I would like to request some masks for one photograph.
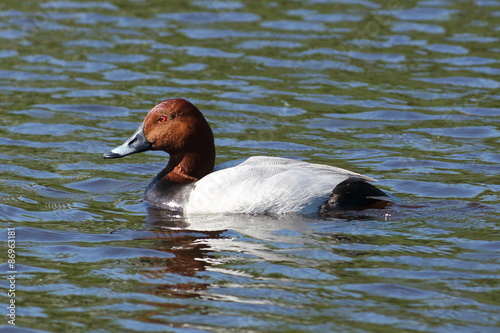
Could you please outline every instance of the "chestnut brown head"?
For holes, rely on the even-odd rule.
[[[161,150],[173,155],[183,155],[193,153],[200,153],[207,156],[212,153],[215,157],[214,141],[212,132],[210,127],[203,115],[195,106],[186,100],[182,99],[168,99],[158,104],[152,109],[149,112],[142,123],[134,134],[122,145],[104,154],[104,158],[117,158],[144,151],[151,150]]]

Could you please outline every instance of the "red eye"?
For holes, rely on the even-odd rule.
[[[160,116],[158,120],[159,122],[163,122],[167,121],[167,116],[163,115],[161,116]]]

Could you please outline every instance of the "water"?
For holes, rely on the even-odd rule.
[[[499,332],[500,242],[498,236],[499,105],[500,1],[494,1],[248,1],[19,1],[5,0],[0,6],[0,133],[0,210],[3,277],[7,277],[7,228],[16,228],[16,332],[402,332]],[[255,155],[284,156],[346,168],[379,179],[379,187],[395,195],[401,201],[390,209],[325,217],[207,216],[187,220],[147,209],[140,200],[147,182],[166,164],[166,154],[151,152],[116,160],[102,160],[102,153],[125,141],[156,101],[174,97],[188,98],[204,112],[215,131],[219,162]],[[9,304],[9,280],[2,280],[2,304]],[[4,308],[1,332],[13,332]]]

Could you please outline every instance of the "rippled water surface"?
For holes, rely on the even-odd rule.
[[[499,206],[500,4],[499,0],[453,1],[312,0],[306,1],[155,1],[151,0],[71,1],[3,1],[0,5],[0,203],[2,275],[7,278],[7,228],[16,228],[16,328],[23,332],[303,332],[499,332],[499,285],[500,269]],[[395,195],[400,202],[388,209],[326,217],[206,216],[185,220],[149,210],[140,200],[146,184],[166,164],[167,154],[151,152],[116,160],[102,160],[102,153],[124,142],[156,101],[174,97],[188,98],[204,112],[215,132],[219,162],[255,155],[283,156],[342,167],[377,178],[381,188]],[[1,332],[14,332],[3,307]],[[2,279],[2,304],[8,304],[9,281]]]

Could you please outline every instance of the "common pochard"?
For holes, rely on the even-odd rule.
[[[286,158],[257,156],[226,162],[215,167],[215,149],[213,133],[204,116],[193,104],[183,99],[170,99],[157,104],[147,115],[135,133],[122,145],[104,154],[104,159],[117,158],[149,150],[162,150],[170,155],[167,166],[158,173],[146,189],[144,200],[159,208],[187,214],[236,213],[261,214],[274,214],[297,213],[305,214],[318,213],[340,210],[357,210],[366,208],[386,206],[390,201],[385,193],[369,183],[375,179],[332,166],[309,163]]]

